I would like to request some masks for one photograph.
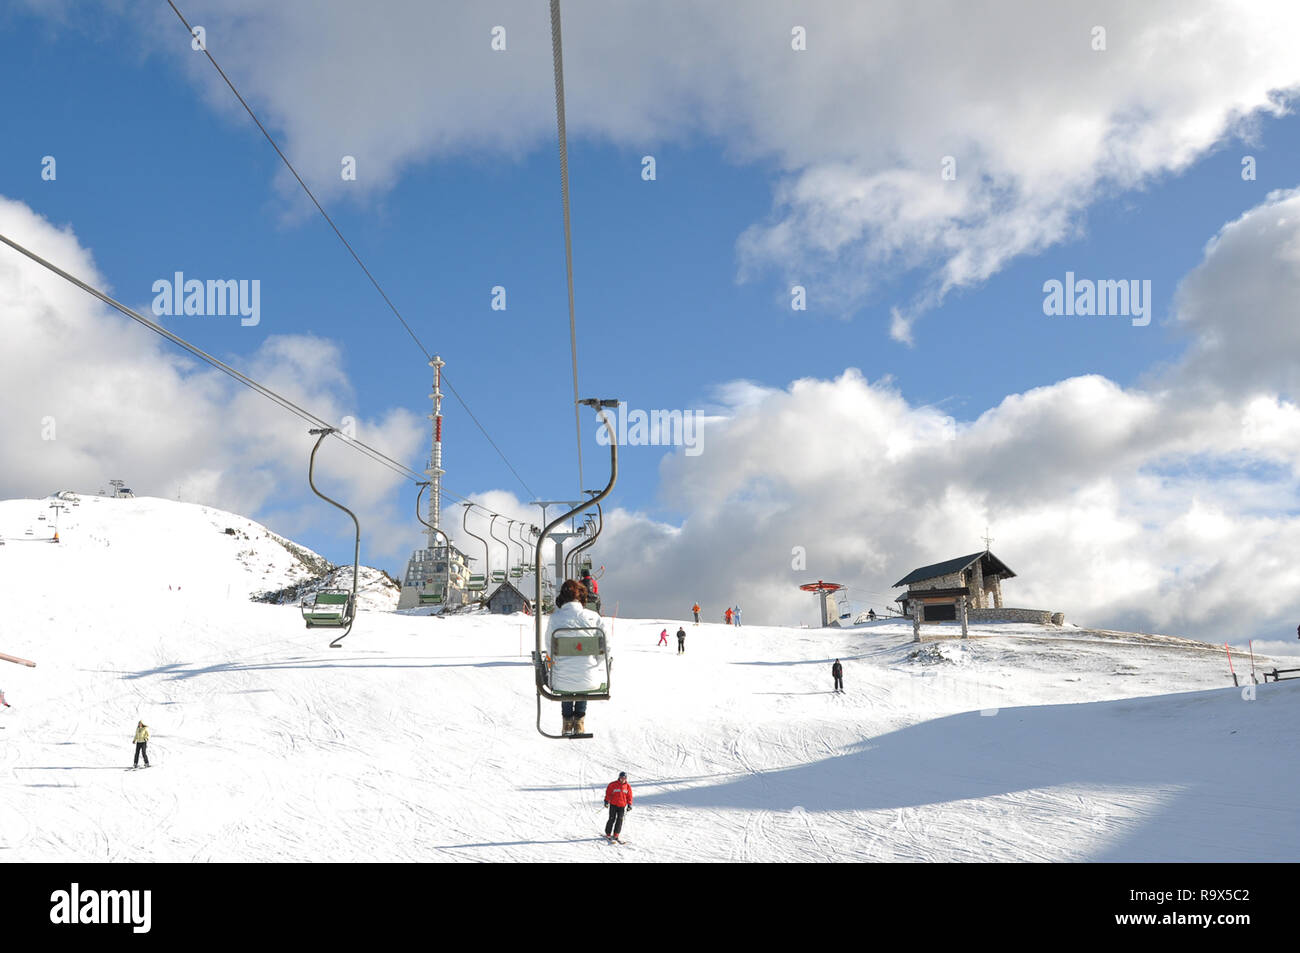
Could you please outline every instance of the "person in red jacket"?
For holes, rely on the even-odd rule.
[[[610,812],[605,831],[606,839],[619,842],[625,811],[631,811],[633,799],[632,789],[627,782],[627,772],[620,772],[617,779],[609,784],[606,789],[604,802]]]

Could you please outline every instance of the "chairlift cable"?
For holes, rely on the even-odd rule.
[[[203,43],[202,51],[240,103],[325,220],[424,355],[426,362],[432,360],[432,356],[369,269],[329,215],[258,117]],[[465,401],[450,383],[444,373],[441,377],[462,407],[521,484],[532,497],[536,496],[469,408]],[[166,0],[192,37],[194,29],[172,0]]]
[[[329,422],[305,409],[141,314],[33,252],[0,232],[0,242],[6,245],[128,317],[172,342],[208,364],[316,427],[327,427],[334,431],[331,435],[399,475],[417,484],[426,481],[426,476],[359,440],[339,432]],[[443,494],[462,501],[468,499],[443,488]]]
[[[562,50],[560,5],[559,0],[551,0],[550,6],[557,126],[560,164],[565,246],[574,405],[579,478],[578,487],[583,488],[581,425],[578,374],[577,342],[575,312],[569,187]]]

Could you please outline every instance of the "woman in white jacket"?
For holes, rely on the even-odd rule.
[[[552,658],[551,686],[552,690],[576,692],[597,691],[606,683],[606,662],[602,656],[580,655]],[[575,580],[565,580],[556,601],[556,610],[551,616],[547,632],[548,645],[552,634],[561,629],[596,629],[607,635],[601,616],[585,607],[587,596],[585,588]],[[562,701],[563,734],[585,733],[586,700]]]

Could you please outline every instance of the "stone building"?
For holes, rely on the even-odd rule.
[[[901,603],[905,616],[912,617],[914,611],[921,611],[921,621],[930,622],[960,620],[959,601],[964,596],[967,610],[1003,609],[1001,580],[1015,577],[1015,573],[989,551],[980,552],[915,569],[893,586],[909,586],[908,591],[894,600]]]
[[[1003,603],[1002,580],[1014,577],[1016,573],[989,551],[985,551],[918,568],[896,583],[895,587],[908,586],[907,592],[897,598],[905,615],[916,623],[954,621],[962,622],[964,634],[966,622],[1026,622],[1042,624],[1064,624],[1064,614],[1049,610],[1009,607]]]

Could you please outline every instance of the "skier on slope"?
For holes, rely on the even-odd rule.
[[[695,603],[692,608],[694,615],[694,620],[695,624],[698,624],[700,620],[700,616],[701,608],[699,604]]]
[[[6,702],[3,690],[0,690],[0,705],[6,708],[12,707]]]
[[[741,608],[737,605],[734,610],[734,622],[735,626],[740,627],[741,625]]]
[[[134,738],[136,748],[133,766],[138,768],[141,757],[144,758],[146,768],[151,767],[147,755],[147,743],[149,739],[149,732],[147,726],[141,721],[139,721]]]
[[[843,681],[842,674],[843,670],[840,660],[836,659],[832,667],[832,673],[835,685],[834,692],[843,693]]]
[[[667,631],[665,627],[661,632],[660,638],[657,645],[668,645]]]
[[[633,792],[627,781],[627,773],[621,770],[617,779],[608,785],[605,794],[604,803],[609,809],[609,816],[605,830],[606,839],[615,842],[619,842],[625,812],[631,812],[633,799]]]
[[[678,645],[678,654],[684,654],[684,644],[686,636],[685,629],[679,626],[679,628],[676,634]]]
[[[723,615],[724,620],[725,624],[730,625],[732,624],[733,611],[729,606],[725,611]]]

